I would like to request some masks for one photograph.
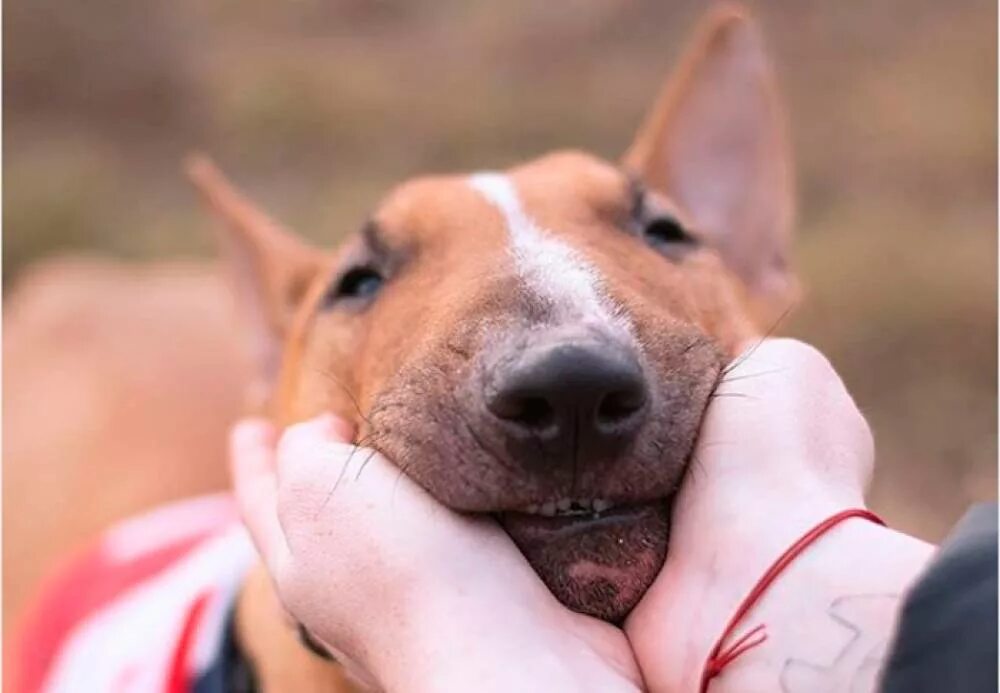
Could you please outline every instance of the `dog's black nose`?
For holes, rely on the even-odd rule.
[[[557,449],[579,448],[580,453],[605,455],[631,438],[641,425],[647,397],[647,389],[642,369],[631,350],[615,342],[569,342],[561,341],[530,345],[503,362],[494,373],[492,385],[486,393],[486,406],[512,436],[535,439]]]

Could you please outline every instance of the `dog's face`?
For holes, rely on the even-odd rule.
[[[285,424],[329,409],[358,423],[359,444],[381,451],[443,503],[457,510],[495,514],[555,595],[569,607],[612,621],[625,617],[651,583],[667,555],[670,503],[689,461],[704,409],[726,361],[756,329],[753,317],[788,288],[784,247],[790,218],[788,165],[770,77],[754,28],[731,9],[712,18],[621,164],[615,165],[575,151],[552,154],[504,172],[415,179],[392,191],[351,239],[332,256],[306,249],[249,207],[206,164],[196,168],[194,177],[236,231],[231,238],[257,330],[273,414]]]

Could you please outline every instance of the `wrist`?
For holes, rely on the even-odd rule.
[[[768,639],[730,663],[709,687],[712,693],[776,690],[801,691],[826,690],[873,691],[886,649],[891,638],[901,598],[929,559],[934,547],[905,535],[861,519],[849,519],[822,536],[786,567],[729,637],[729,642],[763,623]]]
[[[696,546],[672,545],[663,572],[626,623],[625,628],[650,691],[696,691],[704,665],[733,615],[776,559],[818,523],[851,506],[818,502],[780,511],[780,521],[771,515],[768,526],[761,526],[759,518],[735,521],[723,531],[710,524],[703,525],[703,533],[727,537],[723,543],[714,542],[709,553]],[[924,543],[862,519],[851,518],[820,537],[782,571],[757,604],[742,620],[725,644],[730,644],[763,621],[767,623],[768,641],[745,654],[724,669],[726,673],[713,681],[710,690],[715,693],[730,682],[742,680],[737,668],[775,649],[777,633],[798,633],[784,625],[800,623],[803,610],[839,590],[849,588],[899,594],[926,563],[933,548]],[[813,623],[824,619],[822,608],[810,617]],[[770,684],[758,690],[780,689],[773,676]],[[737,685],[728,690],[754,691]],[[678,637],[678,624],[683,624],[683,637]],[[797,634],[808,642],[809,632]]]
[[[801,482],[793,488],[787,483],[783,486],[755,487],[747,485],[724,490],[707,499],[703,493],[697,500],[697,508],[684,507],[683,493],[674,512],[678,528],[672,538],[665,568],[654,589],[659,592],[687,595],[683,603],[672,604],[679,610],[670,621],[688,623],[688,641],[709,648],[742,601],[775,560],[806,533],[821,522],[846,509],[865,507],[860,493],[835,492],[828,488],[812,488]],[[815,550],[814,546],[806,550],[807,555]]]

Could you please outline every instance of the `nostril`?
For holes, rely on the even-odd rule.
[[[526,426],[537,429],[541,429],[545,428],[553,423],[555,416],[553,408],[545,399],[538,397],[528,397],[523,400],[520,410],[516,418],[519,423]]]
[[[599,404],[596,415],[598,425],[613,425],[628,419],[642,408],[645,403],[645,394],[641,388],[629,388],[608,393],[603,397]]]
[[[546,429],[554,424],[556,416],[553,406],[544,397],[509,393],[494,400],[490,404],[490,409],[497,417],[526,428],[538,430]]]

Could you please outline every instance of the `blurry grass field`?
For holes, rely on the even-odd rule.
[[[353,230],[390,184],[415,173],[502,166],[556,147],[579,146],[614,159],[622,150],[705,3],[568,0],[557,3],[508,2],[313,0],[279,3],[256,0],[152,0],[140,3],[21,0],[5,5],[4,279],[7,286],[29,262],[50,254],[81,249],[137,258],[212,253],[207,220],[179,174],[179,160],[191,148],[209,151],[280,218],[310,237],[330,242]],[[789,106],[800,180],[798,266],[807,290],[805,304],[781,331],[808,339],[824,349],[840,368],[875,430],[880,457],[873,504],[899,525],[937,540],[970,500],[996,496],[997,351],[996,285],[996,4],[990,0],[842,2],[763,0],[754,4],[769,39]]]

